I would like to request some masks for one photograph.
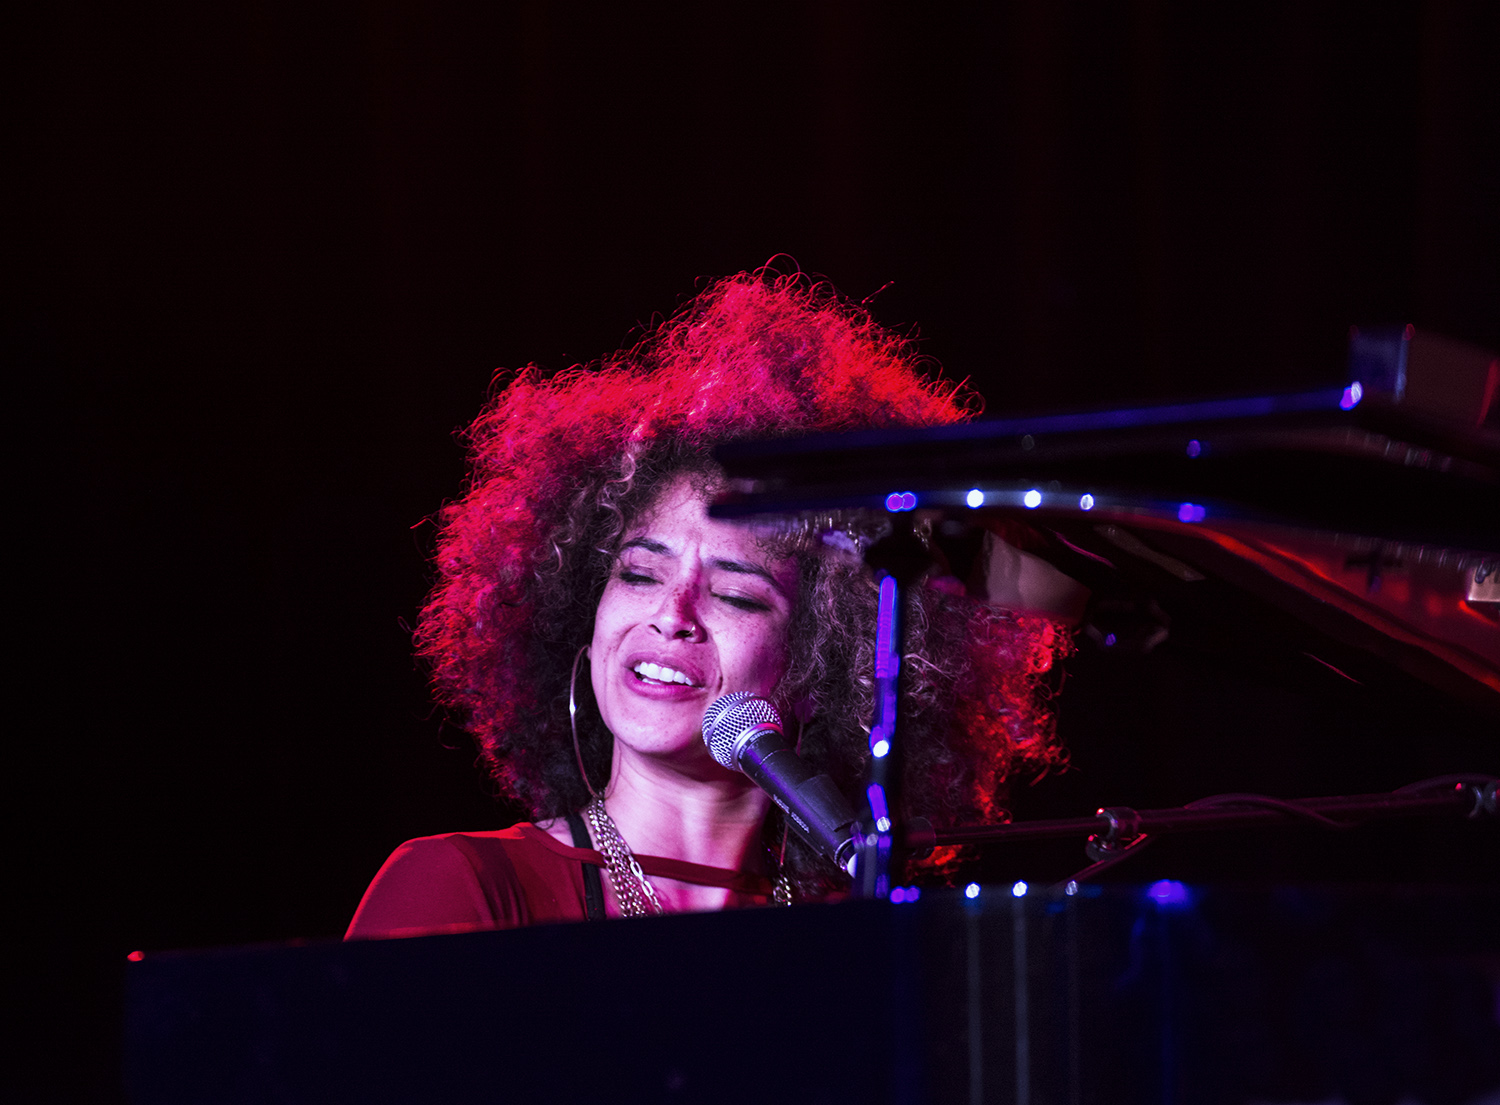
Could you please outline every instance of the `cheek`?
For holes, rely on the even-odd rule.
[[[789,660],[789,650],[786,638],[786,627],[782,626],[772,632],[749,634],[740,641],[740,665],[743,675],[757,683],[761,692],[768,692],[774,688],[786,671]]]
[[[611,583],[602,595],[596,609],[589,650],[587,670],[596,701],[601,702],[606,683],[605,677],[610,664],[612,642],[618,635],[617,624],[620,620],[621,605]]]
[[[605,675],[613,659],[611,624],[604,616],[604,611],[602,606],[595,621],[587,659],[590,680],[597,700],[605,682]]]
[[[639,620],[638,597],[619,585],[617,581],[611,580],[607,585],[596,606],[591,642],[592,652],[598,654],[600,650],[609,648],[632,622]]]

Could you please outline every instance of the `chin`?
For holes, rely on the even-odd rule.
[[[660,732],[655,732],[640,740],[624,742],[639,754],[663,758],[678,759],[686,758],[697,759],[700,754],[711,759],[699,731],[685,736],[664,737]]]

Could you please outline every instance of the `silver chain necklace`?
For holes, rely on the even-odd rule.
[[[622,916],[660,915],[666,912],[654,887],[641,868],[632,851],[606,810],[602,796],[596,796],[583,811],[597,848],[605,862]],[[792,894],[790,880],[783,863],[774,884],[773,899],[779,905],[792,905]]]
[[[596,796],[584,810],[592,834],[609,873],[621,914],[625,916],[659,915],[666,912],[654,888],[642,870],[628,845],[605,809],[603,798]]]

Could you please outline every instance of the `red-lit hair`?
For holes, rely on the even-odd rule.
[[[469,430],[473,466],[467,494],[443,510],[436,560],[439,577],[416,631],[419,652],[431,663],[439,700],[462,716],[504,792],[543,819],[582,807],[589,797],[574,760],[566,707],[570,666],[578,649],[591,640],[593,615],[623,532],[675,477],[688,472],[711,484],[717,472],[710,450],[724,442],[816,432],[952,423],[972,416],[971,395],[922,375],[908,343],[882,329],[863,311],[804,278],[760,272],[718,280],[636,346],[597,363],[549,375],[532,366],[520,371],[495,395]],[[997,816],[1006,781],[1021,768],[1044,768],[1060,758],[1038,680],[1062,644],[1044,621],[1021,618],[935,589],[919,588],[909,598],[902,737],[908,810],[940,825]],[[818,540],[786,541],[799,562],[799,595],[789,633],[790,666],[779,694],[812,716],[801,732],[801,754],[854,795],[867,767],[876,590],[861,564]],[[579,729],[590,777],[599,784],[608,774],[613,740],[593,709],[583,709]],[[788,862],[806,894],[831,886],[833,872],[809,853],[793,847]]]

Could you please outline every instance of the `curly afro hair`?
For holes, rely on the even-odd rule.
[[[592,635],[594,613],[624,530],[681,474],[714,481],[713,447],[733,440],[872,428],[947,424],[973,417],[976,401],[960,387],[926,379],[908,342],[882,329],[863,311],[803,276],[759,272],[717,280],[636,346],[593,364],[548,375],[533,366],[520,370],[494,396],[468,431],[473,466],[466,495],[443,510],[436,557],[438,578],[416,630],[419,653],[430,662],[439,701],[462,717],[503,792],[542,819],[579,809],[590,799],[574,758],[566,706],[571,662]],[[1000,816],[1006,781],[1019,771],[1043,769],[1060,761],[1042,679],[1066,640],[1045,620],[1021,617],[936,588],[912,588],[907,600],[902,712],[905,813],[924,815],[940,826]],[[867,770],[877,589],[860,561],[818,540],[788,546],[799,562],[799,593],[789,633],[790,666],[778,696],[801,705],[801,755],[853,794]],[[785,860],[802,896],[815,896],[838,884],[839,872],[793,840]],[[578,733],[590,779],[607,778],[613,742],[594,709],[582,709]],[[783,826],[773,808],[766,835],[780,847]]]

